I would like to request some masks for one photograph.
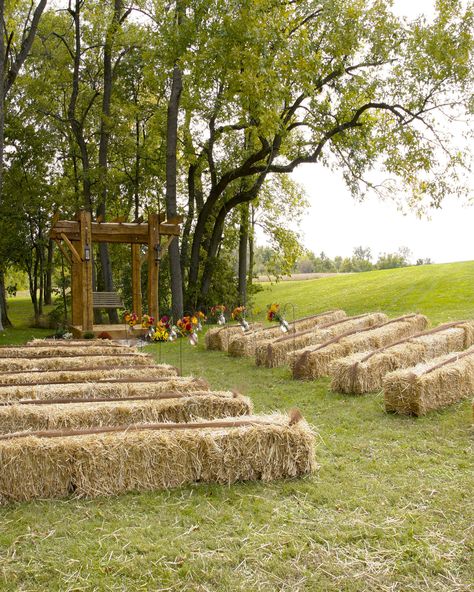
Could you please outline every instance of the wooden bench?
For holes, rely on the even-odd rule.
[[[125,308],[122,300],[118,294],[114,292],[93,292],[93,308],[97,309],[106,308]]]

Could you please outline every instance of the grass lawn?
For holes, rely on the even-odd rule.
[[[43,338],[55,332],[51,329],[39,329],[30,327],[33,317],[33,311],[31,301],[29,298],[23,296],[14,299],[8,298],[9,316],[12,323],[13,327],[0,332],[0,345],[13,344],[19,344],[24,343],[33,338]],[[53,307],[45,307],[46,312]]]
[[[86,500],[40,501],[0,508],[0,591],[81,590],[225,591],[375,591],[470,591],[474,577],[473,551],[474,495],[471,413],[469,400],[419,419],[384,414],[381,394],[353,397],[328,392],[328,380],[301,383],[291,380],[288,369],[261,369],[248,360],[232,359],[221,353],[205,351],[201,342],[196,349],[183,343],[183,372],[204,376],[215,388],[236,388],[253,398],[257,413],[297,406],[315,427],[319,470],[310,478],[269,483],[244,483],[231,486],[196,485],[171,491]],[[419,309],[436,322],[473,316],[474,262],[391,271],[281,284],[258,295],[257,307],[272,301],[296,303],[299,316],[315,309],[342,307],[349,313],[381,309],[392,315]],[[171,363],[179,363],[179,343],[163,345],[160,358]],[[149,348],[160,357],[159,346]]]

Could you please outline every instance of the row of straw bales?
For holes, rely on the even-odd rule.
[[[93,368],[105,368],[109,366],[118,365],[122,367],[129,367],[147,366],[154,362],[151,355],[139,352],[128,352],[125,353],[109,355],[97,354],[85,354],[75,357],[38,357],[30,358],[26,357],[4,358],[0,358],[0,372],[10,371],[41,370],[57,370],[70,369]]]
[[[314,471],[314,435],[304,420],[296,421],[283,415],[273,415],[180,424],[161,423],[123,428],[102,428],[92,432],[88,430],[26,433],[7,438],[0,436],[0,503],[31,500],[37,498],[60,498],[74,493],[79,496],[113,495],[130,491],[142,491],[174,487],[197,482],[214,482],[228,484],[243,480],[269,480],[303,475]]]
[[[274,367],[282,366],[288,363],[287,354],[304,348],[308,346],[322,343],[338,335],[355,330],[360,330],[382,324],[388,320],[387,314],[379,313],[370,313],[346,318],[345,318],[291,334],[286,334],[275,340],[257,346],[256,351],[256,362],[257,366]]]
[[[400,414],[423,415],[432,410],[439,409],[457,402],[469,397],[474,393],[474,346],[462,352],[450,353],[419,364],[413,367],[397,370],[386,375],[383,384],[385,407],[388,412],[395,412]]]
[[[331,386],[332,390],[339,392],[359,394],[381,390],[384,377],[387,373],[395,370],[410,367],[447,353],[464,350],[474,344],[474,321],[460,321],[445,324],[402,340],[383,348],[356,353],[334,362],[331,368],[332,381]]]
[[[253,406],[249,398],[233,392],[211,390],[204,380],[191,377],[178,377],[175,367],[155,364],[151,357],[132,348],[91,345],[34,342],[22,348],[3,348],[0,355],[0,503],[50,497],[62,497],[72,493],[83,496],[108,495],[134,490],[160,489],[200,481],[231,483],[239,480],[293,477],[311,472],[314,468],[314,438],[311,430],[298,412],[289,415],[252,416]]]
[[[310,346],[301,350],[291,357],[293,377],[297,379],[315,379],[329,374],[331,364],[336,360],[356,352],[365,351],[386,346],[406,337],[413,335],[425,329],[428,323],[427,319],[424,315],[410,314],[386,322],[374,328],[369,328],[361,330],[354,330],[336,337],[319,345]]]
[[[228,351],[230,340],[237,335],[242,334],[243,330],[242,326],[238,324],[232,324],[223,326],[210,328],[206,333],[205,338],[205,344],[207,349],[212,350]],[[263,329],[263,323],[253,323],[249,325],[249,331],[253,332]]]
[[[228,347],[228,351],[230,355],[238,357],[251,357],[255,355],[257,346],[279,338],[282,334],[279,326],[276,326],[268,328],[252,331],[237,335],[231,339]],[[342,310],[333,310],[299,319],[289,324],[289,333],[306,330],[345,318],[347,314]]]
[[[104,355],[105,352],[108,356],[134,355],[138,353],[136,349],[126,346],[118,345],[114,346],[112,345],[105,348],[100,343],[97,345],[84,346],[74,345],[60,346],[57,344],[52,344],[41,347],[38,346],[34,347],[23,346],[7,347],[9,346],[0,347],[0,360],[6,358],[21,358],[25,359],[67,357],[74,357],[98,355]]]
[[[189,422],[198,419],[211,419],[227,417],[234,417],[251,414],[253,407],[249,398],[230,392],[195,391],[186,393],[167,393],[160,397],[146,396],[137,396],[132,399],[126,398],[106,400],[74,399],[60,401],[19,401],[0,405],[0,434],[5,434],[23,431],[31,431],[90,428],[97,426],[115,426],[167,422]]]

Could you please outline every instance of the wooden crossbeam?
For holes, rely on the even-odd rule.
[[[78,254],[76,249],[67,236],[63,233],[61,233],[61,238],[66,244],[69,247],[72,257],[76,263],[80,264],[82,261],[82,259],[79,254]]]
[[[95,222],[91,223],[92,239],[93,242],[125,243],[131,244],[148,244],[148,223],[136,224],[138,223],[100,223]],[[70,221],[58,220],[51,230],[50,238],[54,240],[63,240],[63,235],[67,237],[70,241],[80,241],[79,227],[79,223],[75,221]],[[170,223],[167,221],[159,224],[159,234],[167,236],[179,236],[180,232],[180,227],[178,223]]]

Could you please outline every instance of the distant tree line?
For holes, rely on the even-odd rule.
[[[362,272],[375,270],[399,268],[414,265],[411,261],[412,254],[407,247],[401,247],[394,253],[380,253],[375,261],[371,249],[367,247],[358,246],[354,249],[351,257],[338,256],[331,258],[322,251],[318,256],[313,251],[307,251],[297,259],[293,266],[292,273],[347,273]],[[286,273],[280,266],[280,256],[272,247],[256,247],[255,254],[255,271],[257,275],[268,275],[277,277]],[[416,260],[416,265],[426,265],[434,263],[430,258],[420,258]]]

